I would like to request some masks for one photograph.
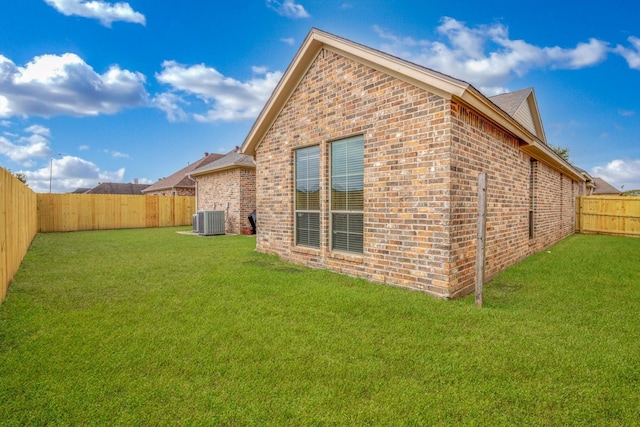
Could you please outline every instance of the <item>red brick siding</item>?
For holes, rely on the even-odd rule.
[[[175,195],[180,196],[195,196],[195,188],[172,188],[163,190],[148,192],[144,194],[148,195],[154,195],[171,196]]]
[[[258,225],[257,250],[273,253],[291,261],[370,279],[374,281],[412,288],[447,297],[461,295],[472,290],[474,279],[478,172],[487,172],[489,176],[487,262],[487,274],[491,275],[572,231],[569,196],[563,198],[567,223],[551,231],[544,229],[560,220],[560,181],[567,190],[571,180],[561,181],[559,173],[553,184],[551,169],[542,172],[551,181],[543,184],[549,193],[539,197],[545,205],[536,210],[537,238],[530,242],[528,230],[529,188],[529,157],[519,150],[520,141],[480,116],[438,96],[329,51],[320,53],[256,150]],[[331,141],[358,134],[364,135],[365,160],[364,189],[364,253],[360,255],[332,252],[330,247],[329,176],[329,153]],[[294,237],[294,204],[293,162],[295,148],[319,144],[321,153],[320,249],[296,247]],[[554,215],[553,221],[542,216],[547,210]]]
[[[456,104],[452,104],[452,147],[454,160],[452,188],[451,192],[453,220],[451,294],[465,294],[473,289],[475,277],[478,196],[478,173],[487,173],[487,211],[485,255],[486,261],[485,274],[490,276],[523,258],[529,251],[528,227],[530,158],[519,150],[520,141],[474,111]]]
[[[272,126],[257,151],[258,250],[280,254],[283,258],[348,274],[366,277],[375,281],[410,287],[442,295],[447,294],[449,230],[449,202],[446,194],[449,183],[449,126],[445,100],[416,87],[330,52],[324,52],[316,60]],[[329,235],[329,141],[363,133],[365,142],[365,165],[364,252],[362,256],[331,252]],[[293,161],[295,148],[319,143],[321,155],[321,245],[320,250],[294,247],[293,187]]]
[[[197,183],[197,210],[224,210],[226,223],[225,230],[226,234],[239,234],[243,228],[251,226],[247,218],[255,208],[255,169],[235,168],[196,177]]]

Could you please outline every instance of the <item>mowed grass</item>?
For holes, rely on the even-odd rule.
[[[14,425],[532,425],[636,425],[640,419],[640,239],[576,235],[504,272],[485,287],[485,307],[475,308],[472,296],[457,301],[442,301],[423,294],[281,262],[277,257],[254,252],[255,239],[248,236],[195,237],[182,235],[171,229],[156,229],[38,234],[0,309],[0,425]]]

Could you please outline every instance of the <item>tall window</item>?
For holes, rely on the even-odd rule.
[[[320,217],[319,213],[320,209],[320,205],[319,190],[320,192],[319,146],[313,146],[296,150],[295,155],[295,186],[296,190],[295,199],[295,223],[296,245],[315,247],[319,247],[320,243]]]
[[[363,180],[364,164],[364,141],[362,136],[359,136],[331,143],[331,209],[332,231],[332,249],[336,250],[359,253],[363,253],[363,192],[364,184]]]

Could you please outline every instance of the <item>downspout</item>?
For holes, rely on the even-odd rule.
[[[196,213],[198,210],[198,183],[197,179],[194,179],[189,173],[187,176],[194,181],[195,181],[195,188],[196,206]]]

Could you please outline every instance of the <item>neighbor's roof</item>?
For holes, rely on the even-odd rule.
[[[143,195],[142,190],[146,189],[150,184],[117,183],[100,183],[95,187],[85,192],[85,194],[109,194],[132,195]]]
[[[188,176],[192,171],[196,169],[211,163],[225,156],[221,154],[205,153],[205,156],[165,178],[161,179],[143,191],[146,193],[175,188],[195,188],[195,182]]]
[[[528,126],[511,115],[468,83],[433,70],[354,42],[314,28],[309,33],[249,132],[242,146],[242,153],[254,155],[257,148],[317,56],[324,49],[331,51],[357,62],[436,94],[446,99],[453,99],[480,112],[485,116],[522,140],[526,146],[521,148],[533,157],[546,163],[568,175],[580,180],[584,180],[583,176],[570,164],[556,154],[546,143],[533,92],[527,93],[521,103],[527,100],[528,111],[538,118],[531,118],[532,126]]]
[[[199,168],[191,172],[189,176],[197,176],[217,172],[234,168],[256,168],[256,163],[252,156],[246,155],[241,153],[236,150],[234,150],[223,157],[205,166]]]
[[[92,189],[90,188],[80,187],[78,188],[72,192],[70,193],[73,194],[83,194]]]
[[[598,177],[594,177],[593,180],[595,184],[595,188],[591,194],[598,195],[604,195],[608,194],[615,195],[620,195],[621,191],[617,189],[603,179]]]

